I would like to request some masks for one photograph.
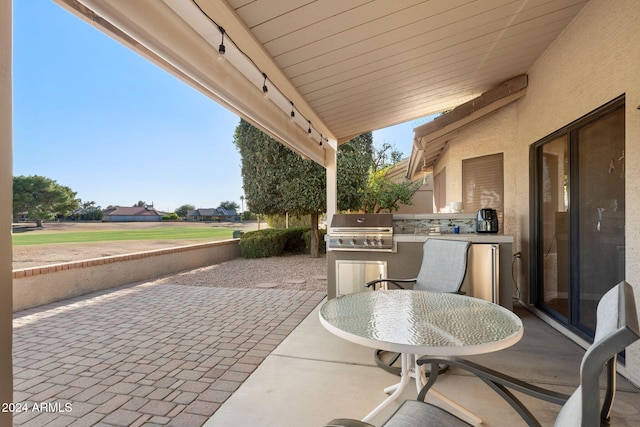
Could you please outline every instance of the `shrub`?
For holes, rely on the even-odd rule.
[[[283,230],[286,236],[286,243],[284,251],[291,253],[310,253],[306,250],[307,246],[304,239],[304,234],[309,232],[309,227],[293,227],[288,229]]]
[[[242,256],[246,258],[259,258],[264,257],[279,256],[285,253],[310,253],[310,231],[309,227],[295,227],[287,229],[269,229],[246,232],[240,236],[240,247]],[[326,230],[319,230],[321,240],[319,244],[321,253],[325,253],[324,234],[326,234]]]
[[[241,215],[241,220],[246,221],[252,221],[257,220],[257,215],[249,211],[243,211]]]
[[[172,213],[162,216],[162,220],[165,221],[175,221],[180,219],[180,218],[176,212]]]
[[[318,245],[319,253],[326,254],[326,249],[325,236],[327,232],[326,229],[319,229],[319,240]],[[307,229],[304,233],[302,237],[304,241],[306,253],[310,253],[311,243],[311,230]]]
[[[272,229],[260,230],[247,232],[241,235],[239,242],[242,256],[246,258],[258,258],[276,256],[281,255],[284,251],[286,243],[286,236],[284,230]]]

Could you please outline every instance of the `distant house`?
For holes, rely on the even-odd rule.
[[[13,221],[14,223],[23,222],[27,222],[29,221],[29,217],[28,212],[22,212],[20,213],[16,213],[14,217],[13,216]]]
[[[215,221],[219,222],[228,221],[238,221],[238,215],[236,211],[232,209],[226,209],[218,208],[214,209],[210,208],[201,208],[203,209],[189,210],[187,213],[187,221]]]
[[[130,207],[116,206],[104,210],[102,221],[105,222],[137,222],[160,221],[162,220],[162,215],[151,206],[141,207]]]

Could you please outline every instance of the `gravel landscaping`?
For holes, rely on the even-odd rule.
[[[287,256],[255,259],[238,259],[170,276],[157,280],[156,283],[194,286],[248,288],[271,288],[296,290],[327,291],[326,268],[326,257],[312,258],[307,255],[291,255]]]
[[[218,264],[158,279],[160,283],[193,286],[247,288],[270,288],[327,292],[326,269],[326,256],[312,258],[308,255],[289,255],[289,256],[254,259],[245,259],[241,258]],[[203,243],[199,240],[186,240],[107,242],[56,244],[31,246],[16,246],[13,250],[13,269],[20,269],[129,253],[139,252],[198,243]],[[62,231],[67,230],[71,231],[123,227],[133,227],[137,228],[150,227],[193,225],[193,223],[182,222],[180,223],[98,223],[94,224],[72,223],[56,223],[46,224],[44,229],[36,232]],[[256,223],[222,223],[214,225],[247,231],[258,228]]]

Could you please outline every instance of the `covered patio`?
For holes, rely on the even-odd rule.
[[[399,379],[375,366],[372,349],[346,342],[326,331],[318,322],[318,309],[325,299],[325,292],[276,289],[249,289],[176,285],[171,278],[129,286],[19,312],[14,315],[14,401],[19,402],[50,402],[59,405],[60,411],[26,411],[15,414],[14,426],[48,425],[67,426],[113,425],[118,426],[152,425],[243,427],[248,425],[317,427],[335,417],[361,418],[386,397],[382,389]],[[479,362],[538,385],[567,393],[577,386],[581,348],[521,307],[515,311],[524,320],[525,338],[509,349],[473,358]],[[438,380],[437,388],[481,416],[486,426],[524,425],[515,412],[479,381],[453,369]],[[640,392],[620,377],[611,425],[635,426],[640,415]],[[560,407],[525,399],[544,423],[551,423]],[[373,421],[379,425],[398,404],[393,404]],[[399,401],[415,398],[415,389],[409,386]]]
[[[640,36],[636,29],[640,13],[636,0],[495,0],[484,2],[467,0],[345,1],[144,0],[55,0],[58,4],[125,45],[327,170],[327,211],[329,218],[336,212],[337,175],[336,164],[338,146],[358,134],[454,109],[456,124],[416,135],[409,171],[447,172],[446,202],[462,200],[462,160],[501,152],[504,159],[504,221],[500,229],[514,237],[513,251],[522,255],[513,274],[521,285],[520,304],[533,308],[538,277],[532,274],[536,242],[531,150],[534,144],[611,101],[621,99],[624,136],[624,158],[627,165],[640,164],[640,89],[637,84],[637,71],[640,67]],[[183,392],[226,401],[210,421],[214,425],[244,425],[256,421],[237,417],[269,415],[258,425],[288,425],[277,418],[290,414],[289,422],[316,425],[336,416],[359,417],[381,398],[380,386],[394,380],[368,364],[370,350],[355,349],[325,334],[314,322],[313,308],[321,300],[304,302],[310,315],[280,347],[265,349],[263,364],[226,400],[229,390]],[[12,359],[12,342],[42,341],[41,346],[55,345],[42,337],[55,332],[62,338],[83,341],[83,331],[35,330],[29,338],[29,328],[57,319],[68,327],[66,303],[24,315],[26,338],[12,339],[11,199],[12,189],[11,1],[0,2],[0,223],[8,225],[0,237],[0,401],[19,401],[12,393],[30,379],[29,362]],[[548,324],[527,316],[528,331],[540,330],[515,347],[488,361],[533,381],[564,387],[575,384],[575,370],[581,350],[572,331],[556,319],[546,318]],[[623,277],[640,293],[640,217],[629,214],[624,220],[624,251],[620,251]],[[115,424],[128,425],[142,402],[133,393],[148,383],[130,383],[112,376],[114,396],[116,409],[129,410]],[[638,391],[632,389],[619,395],[615,408],[617,425],[637,424]],[[624,172],[625,212],[640,212],[640,169],[628,166]],[[526,75],[527,87],[487,105],[468,105],[513,77]],[[629,347],[620,373],[634,384],[640,384],[640,344]],[[459,384],[453,393],[462,397],[473,382],[454,373],[442,379],[442,389]],[[131,349],[131,365],[119,366],[131,381],[146,373],[130,371],[148,354],[146,349]],[[472,401],[468,402],[479,414],[488,408],[487,426],[501,409],[498,402]],[[565,362],[557,348],[568,349],[569,363],[557,373],[543,370],[553,361]],[[156,412],[143,414],[163,417],[183,403],[152,404]],[[102,305],[89,298],[73,303],[87,304],[87,321],[101,321],[90,313]],[[112,320],[128,324],[137,313],[115,311]],[[133,296],[162,287],[142,284],[129,290]],[[53,372],[79,360],[49,360]],[[54,397],[37,388],[29,393],[47,401]],[[67,384],[52,384],[47,390],[68,390]],[[347,369],[349,382],[339,382],[347,376],[334,374],[337,369]],[[89,385],[82,378],[65,377],[72,383]],[[433,158],[430,143],[443,147]],[[202,343],[182,343],[185,351]],[[159,322],[172,321],[169,315],[157,317]],[[159,314],[167,304],[166,299],[156,307]],[[187,394],[173,394],[173,399],[187,399]],[[208,327],[215,327],[214,319],[206,319]],[[0,423],[12,415],[0,413]],[[552,334],[559,346],[549,344]]]

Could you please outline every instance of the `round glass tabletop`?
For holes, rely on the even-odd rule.
[[[523,333],[523,323],[514,313],[496,304],[463,295],[409,290],[381,290],[345,295],[328,301],[320,308],[320,321],[328,330],[344,339],[363,345],[384,350],[435,356],[460,356],[486,353],[509,347],[519,341]]]

